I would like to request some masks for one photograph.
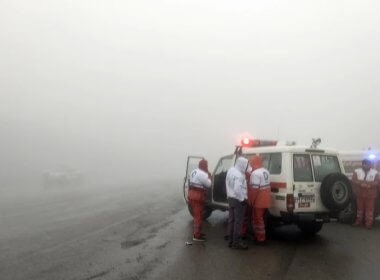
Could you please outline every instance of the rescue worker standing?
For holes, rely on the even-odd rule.
[[[228,200],[229,208],[229,219],[228,223],[229,239],[229,247],[236,249],[247,249],[248,247],[241,239],[241,234],[243,221],[247,198],[247,185],[245,175],[245,173],[248,167],[248,160],[243,157],[239,157],[236,161],[235,166],[230,168],[227,173],[226,178],[226,191]]]
[[[192,209],[194,225],[193,232],[193,241],[206,241],[204,234],[201,233],[201,228],[203,220],[203,211],[206,198],[207,194],[207,188],[210,188],[212,183],[211,180],[211,175],[208,169],[208,162],[203,159],[199,163],[199,167],[191,172],[189,182],[189,186],[188,199]]]
[[[352,180],[355,187],[356,194],[357,210],[357,216],[354,225],[359,226],[363,224],[363,219],[366,228],[371,229],[373,225],[374,221],[374,217],[375,203],[377,195],[377,189],[379,180],[379,176],[376,170],[371,168],[372,165],[370,160],[364,159],[362,163],[362,168],[356,169],[353,175]]]
[[[271,205],[271,194],[269,174],[268,170],[262,166],[262,160],[261,156],[254,156],[250,158],[250,163],[253,170],[250,179],[248,186],[248,202],[252,209],[252,221],[254,232],[255,237],[255,241],[257,245],[262,245],[266,244],[266,240],[265,223],[264,218],[265,212]]]

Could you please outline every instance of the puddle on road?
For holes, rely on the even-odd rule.
[[[151,228],[149,232],[149,233],[153,234],[157,234],[160,230],[168,226],[174,222],[171,220],[160,224],[156,226]]]
[[[127,240],[121,243],[121,248],[124,249],[129,249],[129,248],[137,246],[145,242],[150,239],[154,238],[160,230],[161,230],[167,227],[174,222],[171,220],[164,222],[157,225],[152,226],[148,232],[148,236],[144,238],[140,238],[135,240]],[[167,244],[163,245],[160,245],[156,247],[159,249],[165,248]]]

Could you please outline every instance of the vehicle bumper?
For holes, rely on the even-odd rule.
[[[330,217],[329,213],[295,213],[281,212],[281,216],[282,220],[286,223],[291,223],[308,222],[312,222],[316,221],[317,222],[321,222],[325,223],[330,222]]]

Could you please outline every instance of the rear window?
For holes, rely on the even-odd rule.
[[[332,155],[312,155],[313,164],[315,177],[315,181],[318,182],[322,182],[324,178],[328,175],[332,173],[341,173],[339,162],[337,157]]]
[[[294,154],[293,157],[293,163],[294,181],[299,182],[311,182],[313,181],[313,177],[311,165],[310,155],[308,154]]]

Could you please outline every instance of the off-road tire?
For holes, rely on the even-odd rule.
[[[211,215],[213,211],[214,210],[210,207],[205,205],[204,207],[202,217],[203,215],[203,220],[204,220],[208,219]],[[190,203],[187,204],[189,212],[190,213],[192,217],[193,215],[193,213],[192,208]]]
[[[320,191],[321,199],[326,208],[332,211],[341,211],[345,209],[349,204],[352,200],[352,188],[351,183],[347,177],[343,174],[339,173],[332,173],[325,177],[322,182]]]

